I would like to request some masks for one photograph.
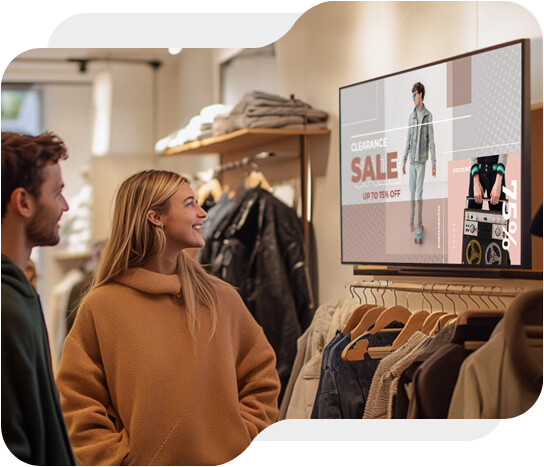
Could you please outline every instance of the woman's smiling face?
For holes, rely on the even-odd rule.
[[[201,228],[204,220],[207,216],[206,211],[201,207],[197,203],[194,192],[188,183],[184,183],[170,199],[167,214],[160,216],[163,223],[167,246],[181,250],[187,248],[202,248],[205,244]]]

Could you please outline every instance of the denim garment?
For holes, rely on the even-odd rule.
[[[351,341],[351,333],[344,337],[340,334],[341,338],[332,346],[322,369],[322,377],[311,418],[331,419],[348,418],[362,418],[366,401],[373,375],[380,361],[371,359],[355,362],[344,362],[341,357],[342,351]],[[369,339],[369,346],[374,347],[391,345],[397,336],[398,332],[382,332],[374,335],[366,334],[358,339]],[[402,323],[394,322],[386,328],[402,328]]]
[[[365,407],[373,376],[381,360],[377,359],[365,358],[365,360],[353,362],[343,362],[340,354],[334,367],[338,369],[336,380],[338,388],[342,418],[347,418],[362,419]],[[369,347],[379,347],[390,346],[398,335],[401,329],[397,332],[382,332],[370,336]],[[402,328],[402,323],[396,323],[387,327],[396,328]]]
[[[329,356],[331,351],[339,342],[345,338],[341,331],[338,330],[332,340],[327,345],[324,349],[322,355],[322,360],[321,373],[317,391],[311,416],[312,419],[325,418],[320,416],[319,409],[319,401],[321,397],[321,394],[324,380],[328,380],[330,376],[325,377],[326,369],[330,367],[329,360]],[[328,383],[327,386],[331,386]]]

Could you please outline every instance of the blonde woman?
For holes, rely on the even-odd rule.
[[[207,273],[181,250],[188,248],[201,248],[204,244],[200,228],[207,214],[198,204],[188,181],[175,173],[150,170],[133,175],[122,183],[116,196],[112,228],[90,290],[81,303],[72,329],[65,342],[57,380],[61,402],[76,460],[82,465],[215,465],[227,462],[239,455],[259,432],[276,420],[280,383],[275,367],[275,355],[265,336],[233,288]]]

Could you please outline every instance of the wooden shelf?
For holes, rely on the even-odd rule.
[[[253,146],[267,144],[287,138],[305,135],[311,136],[318,135],[326,135],[330,133],[330,129],[300,130],[276,129],[254,129],[246,128],[218,136],[190,142],[176,147],[166,149],[160,156],[209,154],[216,153],[221,154],[243,149]]]

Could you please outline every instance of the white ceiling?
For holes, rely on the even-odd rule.
[[[95,48],[89,49],[85,48],[42,48],[40,49],[32,49],[19,55],[16,59],[27,58],[62,58],[60,59],[73,58],[105,57],[112,58],[135,58],[149,60],[162,60],[167,59],[171,56],[166,48],[135,48],[117,49]]]

